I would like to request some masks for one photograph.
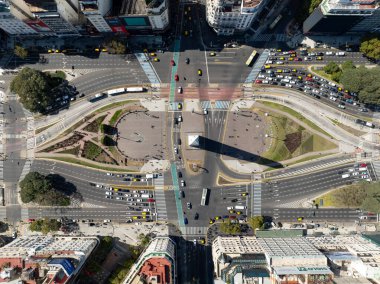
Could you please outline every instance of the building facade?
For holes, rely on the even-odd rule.
[[[136,262],[130,270],[123,283],[126,284],[144,284],[148,283],[163,284],[173,284],[177,283],[176,264],[176,244],[168,237],[157,237],[152,240]]]
[[[323,0],[322,2],[305,21],[303,24],[303,32],[306,34],[332,34],[355,33],[375,32],[380,30],[380,1],[376,0]]]
[[[263,8],[265,0],[207,0],[206,5],[206,19],[208,23],[215,31],[219,35],[232,35],[236,33],[241,33],[245,31],[249,28],[259,11]]]
[[[99,243],[98,238],[88,237],[58,237],[36,236],[18,238],[1,248],[0,253],[0,282],[19,281],[24,281],[21,283],[68,283],[73,277],[79,273],[87,259]]]

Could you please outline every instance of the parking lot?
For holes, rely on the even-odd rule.
[[[306,95],[310,96],[317,100],[320,100],[338,109],[363,116],[372,117],[373,113],[364,105],[359,102],[357,93],[351,92],[336,85],[336,84],[318,76],[312,74],[304,68],[282,67],[267,64],[262,67],[262,69],[255,82],[256,85],[271,85],[285,87],[302,92]],[[372,127],[371,125],[367,125],[368,127]]]

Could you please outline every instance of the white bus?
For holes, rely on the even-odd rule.
[[[126,91],[127,93],[138,92],[145,92],[145,88],[141,87],[128,87],[127,89],[126,87]]]
[[[125,88],[119,88],[115,89],[109,90],[105,92],[108,95],[113,96],[118,95],[124,93],[125,93]]]
[[[208,188],[203,188],[202,196],[201,201],[201,206],[204,206],[208,204],[208,190],[209,192]]]

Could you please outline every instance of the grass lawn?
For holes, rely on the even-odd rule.
[[[97,118],[85,127],[82,129],[89,132],[97,133],[99,130],[100,126],[107,115],[103,115]]]
[[[121,106],[123,106],[134,102],[137,100],[124,100],[126,101],[117,102],[107,105],[95,111],[94,114],[97,114],[102,112],[107,111],[113,108],[115,108]]]
[[[88,167],[91,168],[98,169],[106,171],[111,171],[117,173],[117,172],[121,173],[125,173],[126,171],[131,172],[138,172],[134,170],[123,170],[119,168],[112,167],[106,166],[102,166],[90,163],[90,162],[83,161],[79,159],[74,158],[60,157],[56,157],[52,156],[54,157],[49,157],[49,159],[56,160],[73,164],[75,164]]]
[[[58,152],[58,153],[67,154],[71,154],[75,156],[78,156],[80,150],[80,146],[79,146],[69,149]]]
[[[66,74],[62,71],[58,70],[54,72],[50,72],[50,75],[53,77],[59,78],[63,80],[67,79],[66,78]]]
[[[109,122],[110,127],[111,126],[115,126],[116,123],[119,119],[125,112],[127,110],[123,110],[122,109],[118,110],[114,113]]]
[[[334,119],[328,118],[331,121],[336,125],[348,132],[355,135],[356,136],[361,136],[365,134],[366,132],[355,129],[342,123],[341,123]]]
[[[338,84],[340,83],[335,82],[336,81],[332,80],[331,75],[326,73],[323,69],[319,70],[314,67],[312,67],[311,70],[315,73],[321,76],[322,77],[323,77]]]
[[[332,137],[331,135],[316,125],[312,122],[296,111],[290,108],[276,103],[264,101],[260,101],[261,104],[265,105],[274,109],[275,109],[286,112],[292,116],[303,122],[313,129],[330,137]]]
[[[328,150],[336,148],[336,144],[329,141],[316,134],[312,134],[306,130],[294,121],[284,116],[278,114],[274,114],[269,117],[271,120],[271,144],[268,150],[264,152],[261,156],[270,160],[279,162],[302,155],[307,153]],[[321,155],[315,155],[319,157]]]
[[[316,203],[316,204],[320,205],[320,207],[338,207],[340,206],[337,206],[336,202],[334,202],[333,195],[333,191],[332,191],[330,192],[329,192],[320,197],[315,199]],[[321,206],[320,203],[321,200],[323,200],[323,205]]]
[[[89,141],[87,141],[86,143],[85,141],[83,152],[83,157],[90,160],[94,160],[101,154],[102,150],[102,148],[95,144]]]

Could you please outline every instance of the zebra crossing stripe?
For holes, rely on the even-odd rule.
[[[200,104],[202,109],[210,109],[212,108],[211,103],[210,101],[201,101]]]
[[[153,84],[157,84],[160,83],[160,79],[158,77],[151,64],[148,60],[147,56],[143,53],[135,53],[135,55],[139,62],[143,70],[147,76],[149,81]]]
[[[252,83],[256,78],[261,69],[261,68],[265,63],[267,60],[269,56],[269,50],[267,49],[265,49],[261,54],[253,66],[252,70],[251,71],[247,77],[245,81],[245,83]]]
[[[230,105],[230,101],[215,101],[215,108],[218,109],[228,109]]]
[[[253,185],[253,194],[254,192],[253,200],[254,206],[253,211],[253,215],[256,216],[261,216],[261,186],[262,184],[260,183],[258,183]]]

